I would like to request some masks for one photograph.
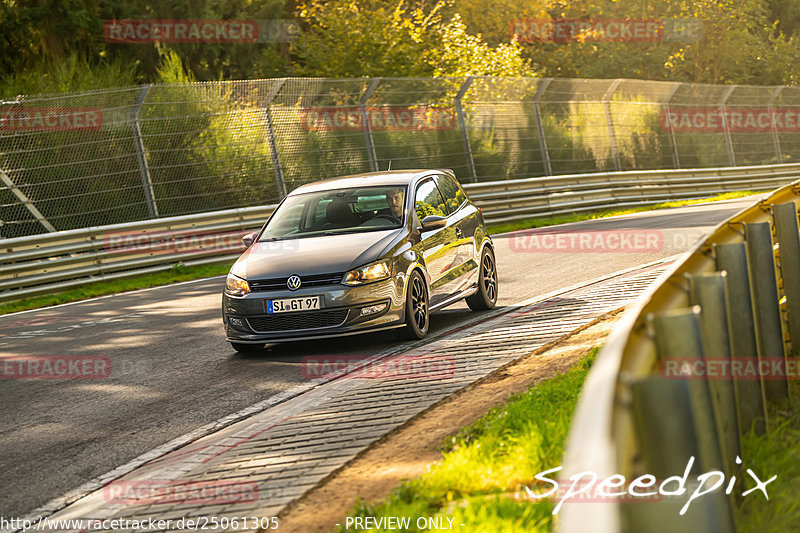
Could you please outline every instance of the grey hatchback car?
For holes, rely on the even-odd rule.
[[[279,205],[260,231],[243,236],[247,249],[235,263],[227,277],[222,302],[223,318],[227,339],[238,352],[262,348],[266,343],[323,338],[394,329],[405,339],[423,338],[429,330],[429,313],[465,298],[471,310],[491,309],[496,305],[498,284],[493,243],[486,230],[480,210],[470,200],[451,170],[409,170],[367,173],[316,182],[296,188]]]

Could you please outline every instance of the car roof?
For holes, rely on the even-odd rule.
[[[444,173],[453,174],[452,170],[442,169],[427,170],[419,169],[399,170],[372,172],[322,180],[303,185],[293,190],[290,195],[344,188],[370,186],[384,186],[391,185],[406,186],[418,178],[434,173]]]

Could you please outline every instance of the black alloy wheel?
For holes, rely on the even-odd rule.
[[[491,249],[487,247],[483,251],[481,257],[478,284],[478,291],[473,295],[465,299],[466,303],[473,311],[488,310],[494,308],[497,301],[497,292],[498,286],[494,255]]]

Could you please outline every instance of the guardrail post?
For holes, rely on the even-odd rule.
[[[705,357],[700,325],[700,309],[698,305],[691,308],[672,311],[653,317],[653,323],[655,334],[656,351],[660,360],[667,358],[689,359],[694,358],[701,359]],[[724,470],[724,465],[719,441],[712,400],[706,376],[700,378],[688,376],[686,380],[689,385],[692,418],[695,422],[696,436],[700,462],[704,470]]]
[[[647,378],[631,384],[631,401],[634,411],[636,434],[639,441],[643,472],[661,481],[673,476],[683,476],[690,458],[694,457],[695,461],[689,475],[691,479],[707,471],[700,464],[701,451],[698,444],[698,431],[708,431],[699,427],[695,415],[698,408],[692,403],[691,382],[684,380],[668,380],[660,378]],[[622,505],[626,526],[625,531],[655,533],[671,533],[690,530],[694,533],[711,533],[735,531],[730,501],[721,490],[705,495],[709,499],[694,500],[684,516],[678,514],[693,490],[689,489],[683,496],[665,496],[655,501],[638,501],[638,497]]]
[[[783,291],[786,297],[787,318],[791,344],[792,353],[797,354],[800,349],[800,232],[798,225],[798,216],[795,202],[772,205],[777,238],[779,246],[780,267]]]
[[[691,305],[699,305],[701,310],[699,318],[702,337],[703,352],[706,359],[711,358],[732,363],[730,345],[728,307],[728,298],[726,286],[726,272],[696,275],[689,277],[689,297]],[[714,405],[723,463],[728,473],[732,474],[735,470],[735,457],[740,454],[739,437],[739,430],[737,422],[736,401],[732,374],[719,379],[709,380],[708,385]]]
[[[769,222],[744,224],[748,257],[751,268],[751,283],[756,320],[756,330],[759,349],[759,358],[781,358],[785,361],[785,350],[778,295],[771,228]],[[764,382],[765,391],[767,399],[778,399],[788,395],[788,381],[771,379]]]
[[[541,111],[539,102],[542,95],[554,78],[547,78],[540,81],[535,94],[533,102],[534,117],[538,134],[539,140],[540,151],[544,168],[544,172],[546,176],[552,176],[552,168],[544,129],[541,117]]]
[[[730,166],[735,168],[736,164],[735,155],[733,148],[729,122],[728,117],[726,114],[726,105],[729,98],[737,86],[733,85],[726,89],[720,104],[720,109],[722,120],[723,130],[727,148]]]
[[[275,170],[275,176],[278,192],[282,200],[287,195],[287,191],[285,183],[284,175],[280,159],[271,113],[271,105],[288,79],[284,78],[271,90],[266,99],[266,114],[268,134],[272,158],[273,166]]]
[[[696,379],[688,376],[684,379],[649,378],[633,383],[631,389],[636,431],[645,472],[660,480],[683,475],[691,457],[696,458],[689,474],[691,479],[695,475],[712,470],[724,471],[708,384],[705,379]],[[721,490],[707,495],[708,500],[693,502],[684,516],[680,516],[679,511],[686,502],[692,490],[676,497],[665,496],[661,501],[643,503],[632,502],[624,508],[630,531],[664,532],[690,529],[695,532],[735,531],[732,508],[729,498]],[[703,359],[703,352],[698,307],[664,313],[653,318],[657,358]]]
[[[468,76],[462,85],[454,100],[456,109],[457,117],[463,140],[466,159],[468,170],[470,174],[470,182],[474,183],[477,182],[477,175],[473,157],[469,135],[466,125],[462,102],[464,96],[474,80],[474,76]]]
[[[725,270],[728,290],[728,311],[731,355],[733,359],[750,359],[758,357],[758,345],[756,336],[750,285],[750,272],[746,246],[744,242],[738,243],[718,245],[714,247],[717,270]],[[741,379],[735,376],[734,383],[737,400],[737,408],[739,419],[739,428],[743,435],[748,433],[752,427],[758,435],[766,431],[766,413],[763,383],[761,379],[753,380]]]
[[[611,85],[603,97],[603,102],[609,134],[609,144],[613,160],[614,160],[615,170],[620,171],[621,169],[621,163],[619,155],[615,132],[613,123],[613,119],[611,111],[610,100],[623,80],[618,79],[613,81]]]
[[[382,79],[380,76],[372,79],[366,90],[362,95],[359,103],[359,107],[361,112],[364,129],[366,147],[370,168],[374,173],[379,170],[377,162],[377,158],[372,135],[370,122],[366,107],[367,102]]]
[[[150,216],[150,218],[158,218],[158,211],[155,199],[150,172],[147,162],[139,121],[139,112],[150,89],[153,84],[148,84],[142,87],[136,99],[134,107],[131,114],[132,127],[133,135],[142,182],[144,194]]]
[[[768,110],[770,115],[771,129],[776,155],[776,163],[781,164],[783,161],[782,150],[780,140],[774,115],[774,104],[784,87],[781,86],[776,88],[768,103]]]
[[[675,169],[681,169],[679,154],[674,129],[672,125],[671,114],[671,109],[670,105],[673,97],[682,84],[680,83],[675,83],[664,105],[666,116],[667,127],[669,134],[671,146],[673,154],[674,164]]]

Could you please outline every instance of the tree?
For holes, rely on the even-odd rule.
[[[305,27],[294,50],[297,56],[296,72],[302,75],[333,77],[382,76],[386,77],[488,75],[520,76],[532,74],[530,66],[521,56],[521,49],[514,43],[491,47],[484,42],[480,35],[469,35],[458,14],[445,21],[441,13],[448,4],[441,0],[428,9],[409,0],[399,0],[393,7],[377,0],[335,0],[328,2],[314,1],[298,6],[298,17]]]

